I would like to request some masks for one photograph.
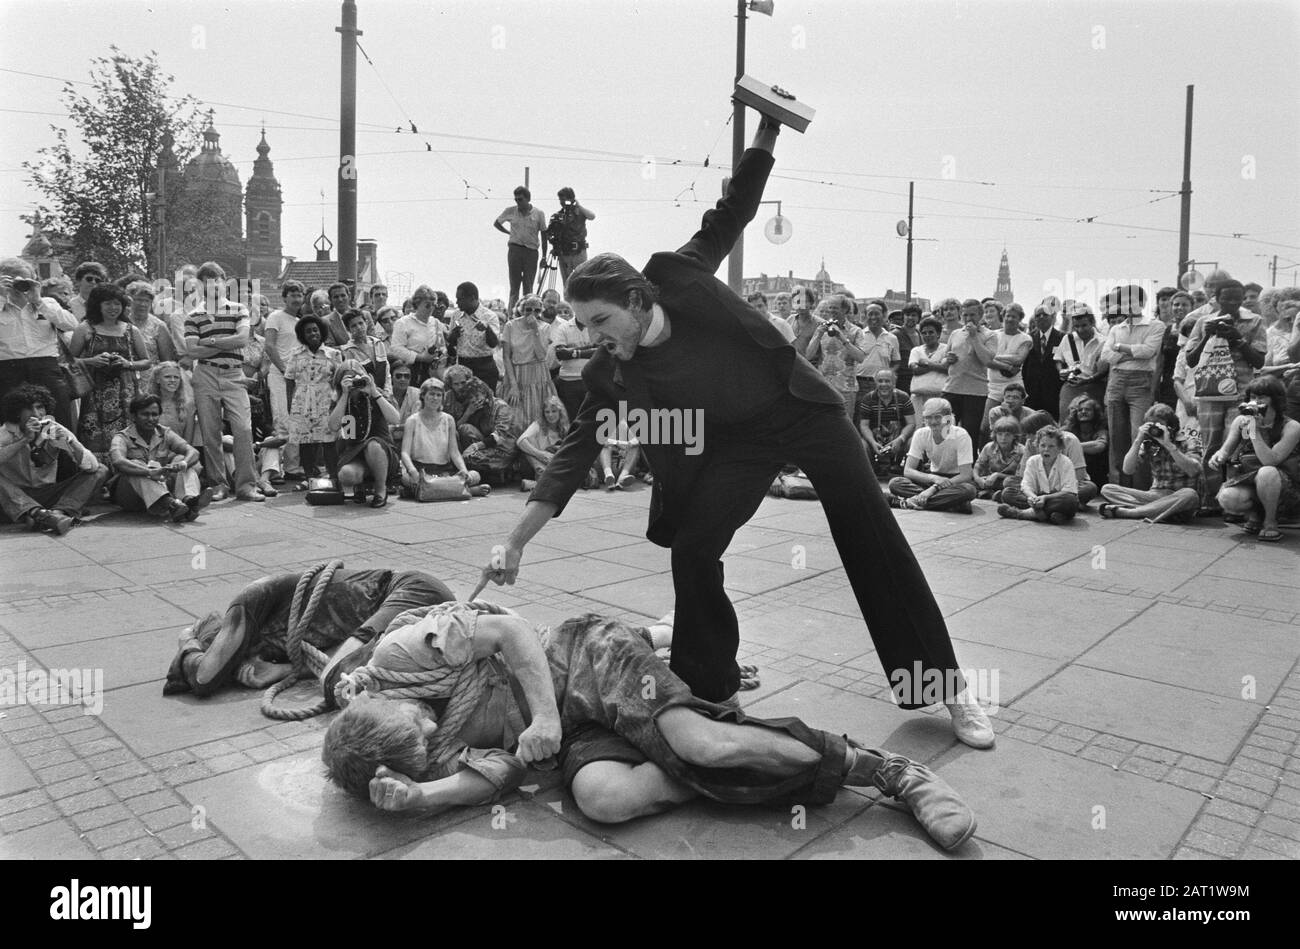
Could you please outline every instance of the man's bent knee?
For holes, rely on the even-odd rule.
[[[676,784],[654,763],[646,763],[635,766],[621,762],[599,761],[585,766],[575,774],[570,790],[579,809],[588,819],[601,823],[614,824],[661,812],[693,796],[692,792]]]

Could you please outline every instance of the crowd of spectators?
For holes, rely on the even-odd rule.
[[[583,400],[582,368],[596,351],[558,292],[524,293],[512,310],[465,282],[449,294],[421,284],[398,306],[381,284],[359,294],[345,282],[318,288],[285,281],[277,308],[210,263],[182,270],[182,286],[165,292],[133,272],[115,280],[95,261],[77,266],[71,281],[38,283],[26,261],[0,259],[0,517],[63,535],[98,501],[170,522],[193,520],[208,503],[230,497],[254,503],[325,479],[356,501],[383,508],[392,494],[419,499],[421,478],[455,478],[477,496],[516,480],[529,491],[562,441]],[[749,300],[839,392],[895,508],[971,512],[973,500],[991,500],[1000,516],[1063,525],[1100,496],[1099,516],[1164,522],[1219,515],[1266,541],[1300,515],[1300,289],[1265,290],[1213,273],[1204,300],[1168,287],[1157,292],[1150,314],[1140,286],[1118,287],[1100,299],[1097,313],[1086,302],[1046,299],[1031,312],[990,299],[942,299],[931,312],[799,288]],[[635,438],[619,431],[588,476],[588,485],[622,490],[641,477],[651,482]]]

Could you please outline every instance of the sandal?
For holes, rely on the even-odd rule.
[[[1110,503],[1104,503],[1099,505],[1098,512],[1103,519],[1114,519],[1117,517],[1118,505]]]
[[[388,494],[387,491],[380,493],[376,492],[369,502],[369,506],[372,508],[381,508],[387,505],[388,498]]]
[[[1261,531],[1263,526],[1261,521],[1257,519],[1252,518],[1245,520],[1242,524],[1242,528],[1247,534],[1258,535]]]
[[[1283,539],[1281,531],[1276,528],[1262,528],[1257,535],[1258,541],[1271,542],[1277,542]]]

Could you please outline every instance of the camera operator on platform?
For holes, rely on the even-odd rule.
[[[556,193],[560,202],[560,209],[551,216],[546,235],[555,251],[562,284],[566,285],[570,274],[575,267],[587,260],[587,241],[586,222],[594,219],[596,214],[578,203],[573,188],[565,186]]]

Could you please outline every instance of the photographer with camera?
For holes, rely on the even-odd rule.
[[[1145,491],[1111,482],[1101,487],[1102,503],[1098,510],[1103,518],[1148,519],[1155,523],[1171,520],[1188,521],[1195,515],[1200,503],[1202,451],[1197,433],[1181,430],[1175,411],[1162,403],[1156,403],[1148,409],[1123,459],[1123,471],[1130,476],[1137,473],[1142,462],[1148,465],[1151,473],[1151,488]]]
[[[480,303],[478,287],[470,281],[457,286],[455,293],[457,308],[449,313],[449,331],[446,338],[450,361],[467,368],[494,392],[500,380],[500,371],[494,358],[494,352],[499,344],[499,336],[502,324],[496,313]]]
[[[856,363],[865,356],[862,346],[863,330],[847,321],[849,306],[847,299],[841,294],[832,294],[823,299],[813,319],[818,324],[808,344],[806,357],[844,398],[846,414],[852,419],[855,408],[858,388],[854,368]]]
[[[572,188],[567,186],[558,190],[557,195],[560,202],[560,209],[552,215],[546,231],[546,236],[555,253],[562,283],[567,285],[568,277],[574,268],[587,260],[587,235],[586,222],[595,219],[594,213],[579,203]]]
[[[883,368],[876,373],[875,388],[859,398],[855,407],[854,421],[866,444],[877,476],[901,475],[903,462],[915,425],[915,417],[909,394],[896,387],[896,376],[893,369]]]
[[[1221,473],[1222,484],[1217,498],[1224,512],[1244,516],[1244,529],[1262,541],[1275,542],[1283,539],[1278,527],[1279,518],[1294,519],[1300,514],[1300,423],[1286,416],[1286,389],[1277,377],[1263,376],[1246,385],[1236,419],[1229,426],[1223,446],[1208,461],[1206,466]]]
[[[109,472],[67,429],[48,414],[54,399],[45,388],[26,383],[0,396],[0,522],[26,523],[34,532],[48,530],[60,536],[66,534],[109,476]],[[58,466],[64,454],[75,464],[76,474],[58,481]]]
[[[72,427],[71,395],[59,367],[60,331],[71,332],[77,328],[78,320],[54,301],[41,296],[39,283],[30,264],[18,258],[0,259],[0,396],[26,383],[43,387],[52,394],[54,415],[63,426]]]
[[[1254,376],[1254,371],[1263,366],[1267,352],[1267,337],[1261,317],[1242,310],[1244,287],[1238,280],[1226,279],[1217,284],[1215,297],[1220,311],[1198,317],[1185,346],[1185,362],[1194,369],[1197,415],[1201,442],[1207,456],[1212,455],[1223,445],[1226,427],[1236,418],[1240,395]],[[1219,471],[1207,468],[1206,499],[1216,497],[1219,486]]]
[[[411,373],[411,385],[417,388],[428,378],[440,378],[446,366],[448,354],[447,332],[441,320],[448,306],[439,293],[426,285],[416,287],[411,299],[414,309],[394,322],[388,352],[394,361],[408,367]]]
[[[328,421],[329,429],[337,433],[338,483],[341,490],[351,489],[353,502],[365,504],[365,480],[370,477],[373,486],[372,509],[387,505],[389,479],[400,480],[401,464],[393,443],[391,426],[400,423],[400,412],[378,387],[363,365],[355,360],[346,360],[333,372],[336,401]]]

